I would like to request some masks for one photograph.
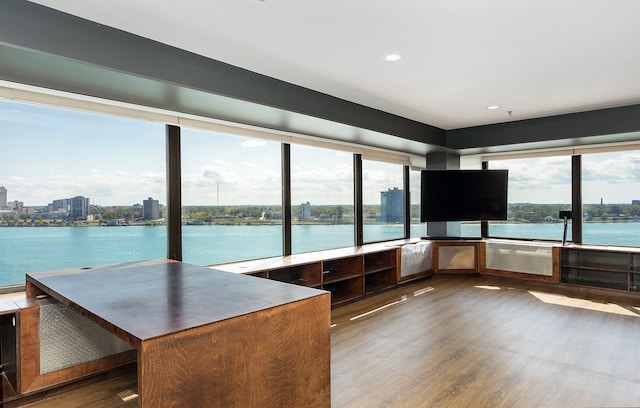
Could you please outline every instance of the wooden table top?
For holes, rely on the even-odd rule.
[[[236,274],[169,260],[158,260],[147,262],[130,263],[86,268],[76,268],[27,274],[27,295],[30,285],[63,303],[67,304],[137,346],[142,341],[301,300],[328,293],[323,291],[250,276]]]

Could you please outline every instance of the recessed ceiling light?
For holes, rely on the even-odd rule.
[[[493,106],[489,106],[485,109],[492,110],[498,109],[501,107],[497,105],[491,105]]]
[[[385,61],[392,62],[393,62],[397,61],[401,59],[401,56],[397,54],[389,54],[384,57]]]

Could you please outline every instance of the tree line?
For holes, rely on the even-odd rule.
[[[182,216],[185,223],[200,224],[251,222],[280,222],[282,218],[282,207],[278,205],[241,205],[237,206],[183,206]],[[508,207],[507,222],[518,223],[547,223],[560,222],[559,211],[571,210],[571,204],[552,204],[510,203]],[[582,209],[583,219],[589,222],[640,221],[640,205],[626,204],[585,204]],[[354,215],[353,205],[311,205],[309,222],[330,223],[352,223]],[[23,213],[8,212],[0,214],[0,225],[72,225],[75,221],[62,217],[50,217],[43,213]],[[100,222],[122,219],[133,224],[142,220],[142,205],[131,206],[92,207],[89,212]],[[364,205],[363,216],[364,221],[378,219],[380,210],[380,205]],[[292,218],[297,222],[301,217],[301,205],[294,205],[292,209]],[[411,205],[412,223],[419,219],[420,205]]]
[[[571,210],[571,204],[540,204],[519,203],[515,204],[509,204],[507,217],[508,221],[520,223],[532,223],[559,222],[559,211],[564,211]],[[632,221],[640,220],[640,205],[624,204],[584,204],[582,210],[583,219],[588,222]]]

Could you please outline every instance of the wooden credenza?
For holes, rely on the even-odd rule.
[[[278,407],[285,406],[330,407],[330,295],[326,291],[230,273],[167,260],[89,268],[73,269],[27,274],[26,297],[32,299],[46,295],[70,307],[135,348],[137,356],[139,407],[183,406],[188,407]]]
[[[400,250],[402,243],[389,243],[387,244],[374,244],[276,257],[216,265],[213,268],[238,274],[244,274],[328,291],[331,295],[331,305],[338,306],[398,285],[400,270]]]

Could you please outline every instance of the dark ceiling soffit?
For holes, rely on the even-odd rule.
[[[380,133],[344,124],[214,94],[191,89],[79,63],[75,61],[40,53],[0,45],[0,80],[95,97],[105,100],[123,101],[135,105],[191,115],[270,129],[360,145],[406,152],[419,155],[432,151],[444,150],[446,148],[395,136]]]
[[[616,136],[640,131],[640,104],[597,110],[503,123],[450,130],[446,131],[447,147],[455,150],[476,149],[476,148],[531,144],[565,140],[570,141],[572,145],[586,144],[589,138],[601,140],[601,136],[610,136],[610,142],[614,142]]]
[[[207,93],[327,120],[431,145],[443,146],[445,142],[445,130],[367,107],[269,77],[86,20],[33,3],[19,0],[2,0],[0,4],[0,43],[9,47],[73,61],[99,69],[166,84],[170,87]],[[186,113],[174,92],[168,92],[163,107]],[[33,76],[44,77],[52,67],[45,65],[30,67]],[[127,102],[133,102],[112,94],[111,99]],[[28,83],[29,78],[23,78],[19,83]],[[98,84],[106,89],[110,84]]]

